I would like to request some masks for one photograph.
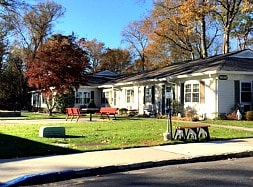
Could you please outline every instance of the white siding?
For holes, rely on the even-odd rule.
[[[144,112],[144,106],[143,102],[144,98],[144,86],[140,86],[139,89],[139,96],[138,94],[139,102],[138,104],[139,114],[143,114]]]
[[[134,86],[134,101],[132,105],[132,110],[138,110],[139,106],[139,101],[140,103],[139,96],[139,87],[138,86]]]
[[[215,79],[209,78],[207,79],[186,81],[185,84],[190,83],[200,83],[200,81],[203,81],[205,86],[204,89],[204,103],[200,103],[190,102],[185,103],[184,108],[191,108],[195,110],[199,116],[210,118],[215,118],[217,114],[217,107],[216,88],[216,84]],[[180,93],[179,90],[178,92]]]
[[[165,84],[158,84],[156,85],[155,86],[155,103],[157,111],[155,112],[160,113],[162,112],[162,93],[163,95],[162,90],[162,86]]]
[[[234,80],[219,80],[218,83],[218,96],[219,94],[218,103],[218,113],[227,113],[231,112],[232,107],[233,109],[234,103]]]
[[[118,97],[117,106],[116,107],[120,109],[121,108],[128,108],[126,107],[125,96],[125,89],[120,89],[119,92],[118,96],[120,97]]]
[[[216,116],[217,110],[217,106],[216,89],[216,83],[215,79],[206,79],[205,82],[205,103],[201,106],[203,113],[205,113],[207,118],[215,118]]]

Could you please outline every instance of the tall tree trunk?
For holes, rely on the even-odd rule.
[[[142,72],[146,71],[145,70],[145,56],[143,52],[141,56],[142,66]]]
[[[201,37],[200,35],[201,39],[201,58],[206,58],[208,56],[207,52],[206,37],[206,25],[205,16],[203,15],[201,19]]]
[[[223,54],[229,53],[230,47],[230,39],[229,41],[230,33],[230,26],[226,26],[224,29],[223,40]]]

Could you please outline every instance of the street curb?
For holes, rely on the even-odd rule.
[[[244,151],[246,152],[234,153],[229,153],[220,155],[204,156],[190,158],[180,159],[166,160],[154,162],[153,161],[147,162],[137,163],[126,165],[112,166],[108,166],[88,169],[78,170],[69,170],[57,172],[50,172],[46,173],[34,174],[22,176],[12,180],[0,185],[0,187],[8,187],[25,186],[43,184],[62,181],[77,178],[84,177],[93,176],[112,173],[119,172],[149,168],[170,165],[183,164],[199,162],[214,161],[229,159],[235,158],[252,157],[253,155],[253,151]]]

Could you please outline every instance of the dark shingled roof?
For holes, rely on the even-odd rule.
[[[211,71],[229,71],[252,72],[253,75],[253,52],[249,50],[245,50],[236,52],[210,57],[205,59],[201,59],[192,61],[184,62],[173,64],[166,67],[154,70],[133,75],[124,76],[108,82],[112,84],[119,83],[133,82],[138,81],[142,81],[150,79],[156,79],[165,78],[169,76],[174,76],[185,75],[195,73],[201,73]]]
[[[104,71],[103,71],[91,74],[87,74],[85,77],[85,81],[81,84],[84,86],[98,86],[105,83],[115,79],[119,77],[119,74],[106,70]]]

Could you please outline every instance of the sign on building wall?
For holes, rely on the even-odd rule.
[[[228,78],[228,76],[226,75],[219,75],[219,80],[227,80]]]

